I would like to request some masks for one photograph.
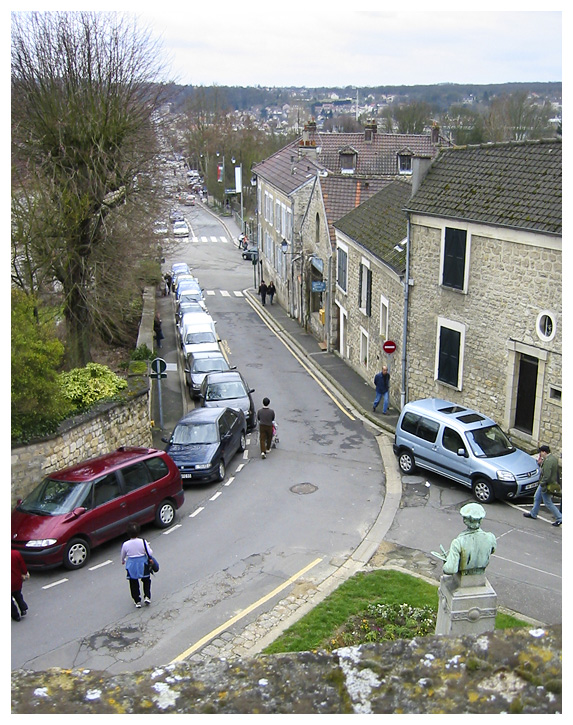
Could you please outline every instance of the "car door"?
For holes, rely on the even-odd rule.
[[[468,455],[467,446],[462,437],[458,432],[445,425],[438,439],[436,449],[436,461],[440,471],[444,475],[465,485],[471,487],[472,460]],[[459,455],[458,451],[463,449],[466,455]]]
[[[93,482],[90,494],[90,510],[83,514],[81,526],[77,529],[89,535],[93,546],[106,541],[124,533],[126,523],[128,519],[128,506],[126,498],[123,494],[121,483],[114,471]]]
[[[145,461],[138,461],[123,467],[120,472],[124,485],[129,513],[129,520],[144,523],[153,520],[157,504],[161,495],[161,487],[153,480]],[[168,472],[166,465],[165,476]]]

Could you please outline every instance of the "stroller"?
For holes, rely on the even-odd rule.
[[[273,430],[271,444],[271,448],[277,448],[279,441],[277,426],[276,422],[273,422]]]

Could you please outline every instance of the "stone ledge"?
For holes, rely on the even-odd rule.
[[[561,681],[561,626],[541,629],[525,628],[498,631],[477,636],[438,636],[345,648],[329,653],[323,651],[263,656],[232,660],[214,659],[204,663],[181,663],[138,672],[112,676],[99,671],[51,669],[43,672],[13,671],[12,676],[12,714],[248,714],[288,714],[475,713],[484,714],[507,713],[549,714],[562,712]]]

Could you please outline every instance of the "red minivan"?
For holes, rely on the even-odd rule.
[[[11,533],[11,547],[20,551],[29,568],[47,568],[62,565],[69,569],[79,569],[88,561],[91,548],[125,533],[127,524],[132,521],[142,524],[153,521],[161,528],[168,528],[175,520],[175,511],[183,504],[184,496],[179,470],[167,453],[157,449],[133,447],[122,447],[113,452],[78,464],[50,475],[23,500],[19,501],[12,514]]]

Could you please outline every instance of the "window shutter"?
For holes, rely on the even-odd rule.
[[[460,348],[461,336],[460,332],[446,327],[441,327],[440,330],[439,342],[440,346],[438,368],[438,379],[443,382],[457,387],[458,385]]]
[[[372,271],[368,268],[366,277],[367,281],[366,298],[366,312],[367,316],[371,316],[372,289]]]

